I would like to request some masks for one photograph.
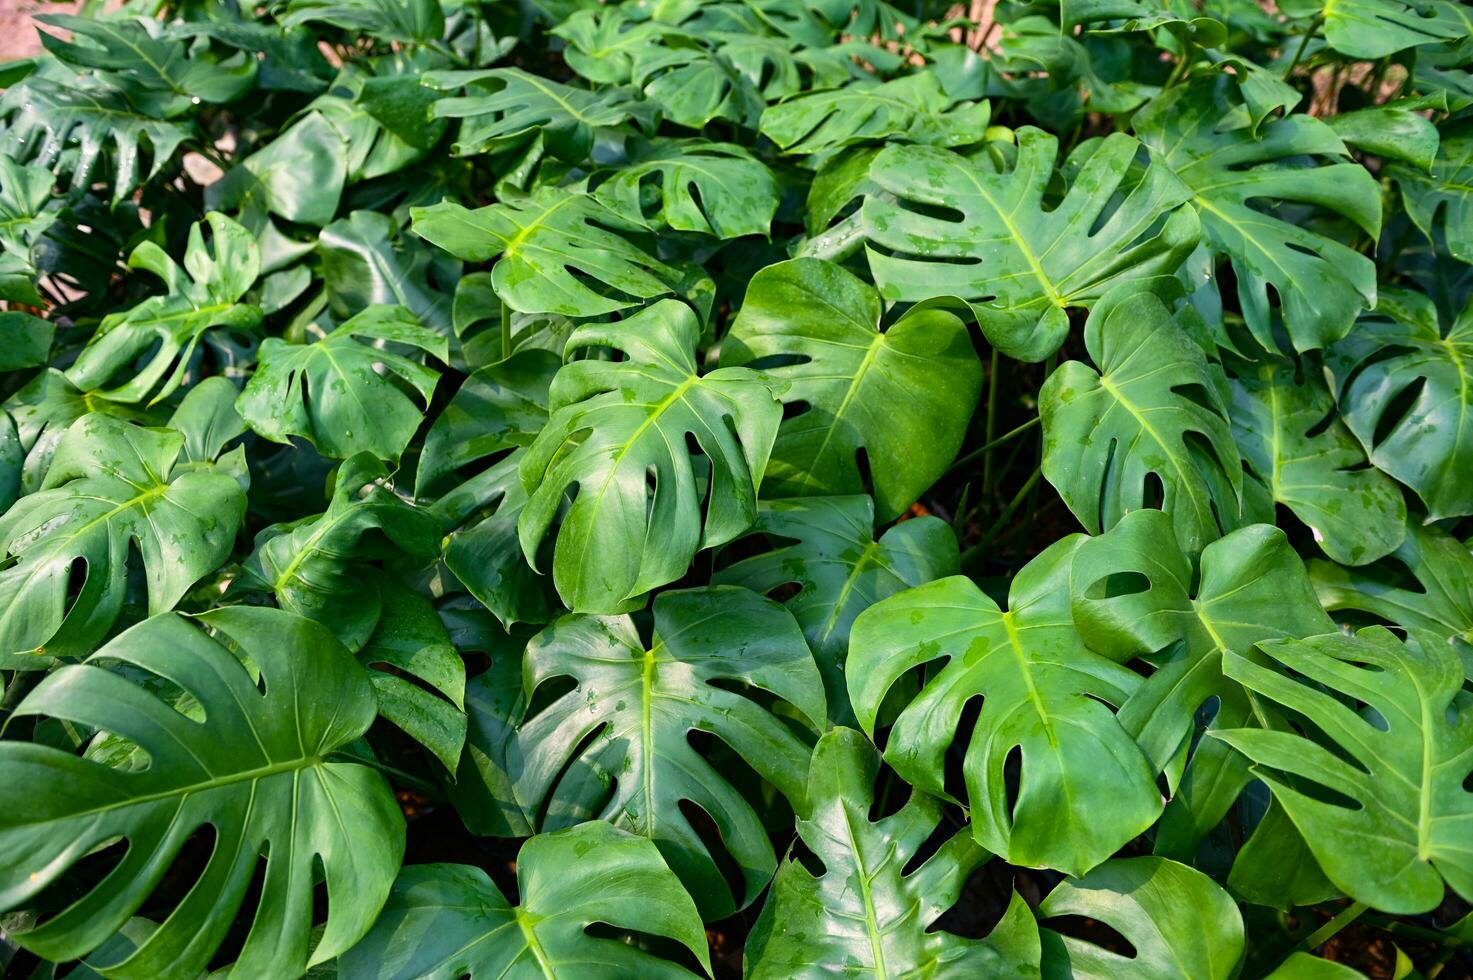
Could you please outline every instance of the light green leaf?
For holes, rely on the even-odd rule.
[[[756,365],[788,406],[765,478],[767,494],[774,497],[857,493],[867,489],[859,455],[863,452],[881,521],[897,517],[946,471],[962,441],[981,390],[982,370],[961,318],[934,305],[912,309],[881,332],[882,302],[874,289],[840,266],[816,258],[801,258],[765,267],[750,281],[745,301],[722,347],[722,365]]]
[[[955,104],[933,72],[924,71],[885,82],[859,78],[839,88],[802,93],[766,109],[761,118],[760,131],[788,154],[823,153],[866,141],[892,140],[946,146],[960,146],[982,142],[991,116],[987,102]]]
[[[1178,210],[1190,193],[1166,168],[1156,163],[1127,182],[1139,143],[1119,133],[1074,152],[1066,166],[1078,170],[1062,202],[1046,211],[1044,197],[1053,175],[1059,141],[1040,130],[1028,126],[1018,131],[1018,159],[1011,170],[998,174],[963,156],[930,148],[890,147],[879,153],[867,175],[879,190],[866,195],[862,213],[871,272],[885,297],[909,301],[950,294],[970,302],[990,343],[1009,356],[1036,362],[1055,352],[1069,333],[1068,309],[1093,305],[1109,288],[1123,282],[1169,276],[1197,244],[1197,220],[1190,209]]]
[[[669,939],[684,946],[709,971],[706,938],[694,905],[650,842],[596,821],[576,827],[531,838],[521,849],[516,864],[520,905],[513,906],[482,869],[466,865],[436,864],[408,866],[400,873],[383,914],[370,934],[341,960],[343,973],[366,980],[450,980],[539,980],[559,976],[577,976],[591,969],[608,978],[664,980],[697,976],[674,962],[615,937],[590,935],[587,928],[596,924]]]
[[[1050,868],[1078,876],[1096,866],[1155,821],[1162,807],[1151,764],[1114,713],[1140,685],[1140,678],[1127,668],[1088,649],[1072,626],[1067,593],[1070,564],[1083,536],[1074,535],[1055,543],[1027,565],[1010,584],[1008,612],[963,576],[948,577],[892,596],[862,612],[853,628],[846,674],[852,703],[864,731],[874,734],[879,711],[895,683],[912,670],[944,659],[900,713],[887,739],[885,759],[918,791],[946,798],[944,762],[967,704],[980,697],[981,706],[962,764],[974,836],[982,846],[1015,864]],[[1014,801],[1006,771],[1015,750],[1021,756],[1021,774]],[[1109,799],[1109,807],[1088,807],[1071,801]]]

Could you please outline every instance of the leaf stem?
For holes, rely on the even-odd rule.
[[[982,551],[996,537],[1036,485],[1041,476],[1041,469],[1035,469],[1028,479],[996,519],[992,526],[976,544],[966,550],[961,557],[961,564],[964,571],[974,566],[982,556]]]
[[[506,360],[511,356],[512,350],[511,310],[506,301],[502,298],[500,309],[501,359]]]
[[[1289,65],[1284,72],[1282,78],[1287,80],[1300,62],[1307,48],[1309,42],[1317,32],[1324,20],[1323,14],[1317,14],[1312,21]]]
[[[1000,356],[998,350],[994,347],[991,352],[989,365],[988,388],[984,437],[982,487],[984,497],[989,496],[992,488],[992,449],[994,445],[998,388],[998,377],[1000,366]]]
[[[979,458],[989,453],[994,449],[1003,445],[1039,424],[1040,416],[1035,416],[1004,434],[990,440],[983,446],[966,454],[954,462],[947,472],[948,475],[960,469]],[[987,482],[984,474],[984,488],[987,488]]]
[[[1296,944],[1296,949],[1313,950],[1327,942],[1367,911],[1368,906],[1361,902],[1352,902],[1310,935]]]

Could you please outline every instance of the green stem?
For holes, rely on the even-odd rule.
[[[1038,482],[1041,476],[1041,469],[1035,469],[1028,479],[1009,503],[990,528],[975,545],[967,549],[961,557],[961,564],[964,571],[970,569],[981,559],[983,550],[999,533],[1028,496]]]
[[[1000,356],[997,349],[993,348],[990,357],[986,414],[984,435],[982,487],[984,498],[990,496],[992,488],[992,449],[994,444],[998,390],[998,378],[1000,367]]]
[[[386,776],[433,799],[440,799],[442,795],[441,790],[435,784],[373,759],[345,752],[336,752],[329,755],[329,760],[357,763],[375,769]]]
[[[1289,65],[1284,72],[1282,77],[1287,80],[1300,62],[1307,48],[1309,42],[1323,23],[1324,19],[1322,14],[1316,16],[1312,21]]]
[[[505,300],[501,300],[500,315],[501,359],[506,360],[512,355],[512,340],[511,309]]]
[[[1364,923],[1379,930],[1445,946],[1456,948],[1470,945],[1469,941],[1459,936],[1405,922],[1375,913],[1364,916]]]
[[[1313,950],[1327,942],[1356,919],[1369,908],[1364,902],[1352,902],[1322,926],[1295,946],[1307,950]]]
[[[984,446],[970,452],[956,460],[947,471],[947,476],[973,462],[980,457],[987,456],[989,460],[991,451],[1007,443],[1019,435],[1031,429],[1039,424],[1040,416],[1036,416],[998,437],[990,439]],[[984,487],[988,486],[986,477],[984,472]]]

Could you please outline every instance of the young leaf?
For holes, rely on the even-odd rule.
[[[883,306],[874,289],[838,265],[814,258],[800,258],[766,267],[751,280],[741,309],[722,348],[722,366],[776,364],[761,369],[789,409],[779,430],[765,478],[769,496],[853,494],[867,490],[860,456],[868,468],[880,521],[895,519],[943,474],[960,446],[981,390],[982,370],[961,318],[935,306],[915,307],[882,332],[879,327]]]
[[[676,963],[618,938],[592,935],[586,930],[596,924],[669,939],[688,949],[709,972],[708,944],[696,908],[650,842],[600,822],[592,822],[532,838],[523,846],[516,863],[520,904],[514,907],[481,869],[465,865],[437,864],[408,866],[401,871],[381,917],[367,937],[341,959],[344,974],[369,980],[435,980],[575,976],[593,967],[601,976],[669,980],[697,976]]]
[[[502,202],[473,210],[448,202],[411,210],[414,232],[458,258],[474,263],[499,258],[491,273],[497,295],[514,310],[525,313],[558,313],[573,317],[591,317],[622,310],[673,291],[680,273],[650,256],[622,235],[646,230],[643,225],[616,214],[588,194],[548,186],[524,200]]]
[[[1044,197],[1054,173],[1059,141],[1041,130],[1029,127],[1019,130],[1017,162],[1009,172],[995,174],[961,155],[921,147],[889,147],[876,158],[867,175],[882,193],[867,194],[862,213],[871,271],[884,297],[906,301],[951,294],[970,302],[990,343],[1010,357],[1037,362],[1055,352],[1068,334],[1068,309],[1091,305],[1117,283],[1171,275],[1197,243],[1198,223],[1191,209],[1178,209],[1191,192],[1162,165],[1154,164],[1127,186],[1126,178],[1140,145],[1128,135],[1116,134],[1071,156],[1067,166],[1079,169],[1062,203],[1046,211]],[[961,215],[934,213],[938,207]]]
[[[797,819],[797,834],[823,863],[823,874],[814,875],[793,857],[782,864],[747,945],[745,976],[753,980],[828,977],[837,973],[856,978],[963,975],[980,976],[1023,975],[1037,971],[1040,952],[1037,925],[1023,900],[1015,892],[1000,923],[985,941],[966,939],[941,929],[930,931],[937,918],[955,903],[970,873],[991,857],[963,831],[948,838],[914,870],[903,874],[941,823],[944,805],[917,791],[897,813],[871,821],[879,755],[861,734],[845,727],[829,731],[816,746],[809,774],[808,815]]]
[[[525,654],[524,687],[530,703],[540,687],[556,678],[571,678],[577,686],[522,722],[518,735],[522,763],[516,778],[517,797],[531,810],[550,814],[541,828],[596,816],[654,841],[708,920],[721,918],[752,902],[771,876],[776,862],[769,836],[751,802],[690,743],[693,731],[709,732],[801,810],[808,773],[809,747],[796,735],[791,711],[780,717],[763,706],[761,691],[788,703],[797,711],[798,727],[824,725],[823,684],[797,624],[782,606],[744,589],[717,587],[662,593],[653,605],[654,636],[647,647],[629,617],[565,616],[533,639]],[[694,805],[715,823],[721,845],[742,872],[736,896],[682,804]]]
[[[1094,310],[1085,326],[1085,346],[1099,371],[1073,360],[1062,365],[1046,380],[1038,398],[1044,438],[1042,471],[1077,518],[1093,534],[1114,526],[1129,512],[1157,504],[1171,516],[1179,543],[1191,555],[1241,522],[1243,473],[1214,374],[1202,351],[1156,295],[1144,292],[1117,294]]]
[[[369,453],[360,453],[347,459],[338,470],[331,504],[326,512],[288,524],[270,526],[257,535],[253,552],[244,564],[239,589],[272,591],[281,607],[327,625],[349,650],[358,651],[373,632],[382,608],[377,582],[362,575],[362,564],[374,554],[377,530],[403,552],[424,560],[437,554],[438,532],[432,516],[399,498],[388,485],[388,469]]]
[[[23,498],[0,517],[0,550],[11,562],[0,571],[0,655],[10,670],[48,666],[50,657],[83,657],[107,634],[122,608],[129,577],[128,554],[135,545],[141,554],[150,615],[169,611],[201,577],[220,566],[229,554],[246,507],[245,491],[228,467],[180,460],[186,438],[178,431],[143,428],[107,415],[89,413],[73,424],[59,442],[40,490]]]
[[[1360,441],[1375,466],[1413,489],[1426,505],[1429,520],[1473,514],[1473,482],[1465,477],[1473,463],[1473,326],[1473,301],[1446,330],[1440,328],[1434,306],[1424,295],[1397,293],[1390,295],[1376,314],[1362,321],[1355,332],[1333,348],[1326,362],[1337,384],[1344,421]]]
[[[974,834],[979,844],[1015,864],[1049,867],[1075,876],[1089,871],[1154,822],[1162,806],[1151,765],[1110,707],[1123,705],[1141,682],[1134,672],[1086,648],[1071,622],[1067,594],[1070,564],[1083,535],[1058,541],[1027,565],[1011,583],[1006,613],[971,581],[956,575],[894,595],[864,611],[854,624],[846,673],[850,695],[862,728],[873,735],[881,706],[897,681],[909,671],[944,658],[890,729],[884,757],[916,790],[945,798],[945,758],[968,702],[981,698],[981,706],[962,766]],[[1021,776],[1013,802],[1005,770],[1015,751],[1021,758]],[[1109,799],[1109,806],[1085,808],[1084,800]]]
[[[1413,634],[1405,644],[1382,627],[1371,627],[1354,636],[1335,633],[1302,640],[1266,641],[1256,647],[1267,659],[1262,663],[1234,653],[1224,658],[1227,674],[1258,694],[1305,717],[1335,750],[1294,732],[1239,729],[1213,733],[1255,761],[1254,773],[1266,782],[1304,836],[1327,877],[1354,898],[1396,915],[1429,911],[1444,901],[1444,882],[1465,899],[1473,895],[1473,863],[1466,848],[1473,806],[1463,783],[1473,769],[1473,700],[1463,689],[1463,662],[1447,644],[1429,633]],[[1329,801],[1309,788],[1322,787],[1336,797]],[[1368,706],[1364,714],[1351,706],[1358,702]]]
[[[561,518],[553,561],[553,578],[565,605],[578,612],[618,612],[629,601],[683,576],[698,550],[728,543],[747,529],[755,518],[757,489],[777,432],[782,411],[766,384],[748,368],[724,368],[699,376],[694,352],[701,328],[689,306],[667,299],[623,322],[580,326],[568,341],[568,353],[608,346],[625,354],[625,361],[587,359],[570,362],[558,372],[550,391],[551,418],[521,462],[521,476],[530,499],[517,524],[523,549],[534,568],[538,549],[562,510],[568,489],[577,486],[576,497]]]
[[[1368,466],[1361,446],[1339,419],[1330,393],[1310,376],[1297,381],[1293,369],[1267,365],[1233,380],[1231,411],[1232,430],[1245,461],[1266,484],[1275,502],[1286,506],[1312,529],[1314,538],[1328,556],[1342,564],[1357,565],[1375,561],[1395,549],[1405,534],[1406,508],[1400,488],[1385,474]]]
[[[897,592],[959,572],[956,538],[947,523],[926,515],[899,523],[874,540],[874,502],[865,495],[842,497],[815,497],[761,502],[751,533],[769,535],[776,545],[772,550],[740,560],[712,576],[713,583],[742,586],[767,595],[789,584],[800,590],[783,602],[798,621],[823,673],[831,719],[840,724],[853,722],[844,673],[853,620],[865,609]]]
[[[195,884],[175,902],[165,922],[125,960],[101,965],[111,977],[197,976],[224,940],[259,863],[265,862],[264,884],[233,970],[244,975],[292,976],[344,952],[367,932],[389,891],[404,848],[404,820],[384,778],[365,765],[325,760],[367,730],[374,716],[374,692],[357,664],[325,628],[278,610],[236,607],[213,610],[190,621],[176,614],[159,615],[123,633],[81,665],[65,666],[42,681],[16,709],[16,715],[47,716],[128,739],[148,755],[146,768],[117,769],[47,745],[10,741],[0,743],[0,772],[8,783],[29,789],[0,819],[0,907],[10,909],[29,900],[95,848],[122,837],[129,845],[109,874],[77,895],[65,909],[39,926],[11,935],[24,947],[53,960],[71,960],[97,948],[155,891],[193,833],[209,826],[214,844],[192,868]],[[178,686],[198,703],[200,717],[188,716],[105,664],[132,667]],[[326,930],[309,953],[315,864],[326,878]]]
[[[343,323],[320,341],[298,345],[273,337],[261,344],[259,365],[241,395],[236,407],[255,432],[270,440],[285,443],[293,436],[304,437],[324,455],[342,459],[364,451],[382,460],[396,461],[421,423],[440,374],[417,360],[382,349],[385,344],[403,345],[445,360],[449,354],[446,338],[424,327],[403,307],[373,306]],[[385,375],[390,375],[421,397],[422,406]]]
[[[1169,980],[1228,980],[1236,975],[1244,950],[1244,927],[1240,913],[1230,897],[1207,876],[1190,867],[1157,857],[1114,859],[1078,881],[1062,881],[1038,907],[1039,918],[1068,915],[1083,916],[1103,922],[1124,937],[1135,954],[1131,956],[1046,929],[1041,930],[1044,946],[1044,976],[1071,976],[1080,980],[1108,980],[1129,975]]]
[[[144,300],[127,311],[106,316],[89,343],[65,375],[78,388],[110,401],[157,403],[174,393],[184,381],[199,340],[212,328],[251,331],[261,323],[262,313],[258,306],[239,302],[256,280],[261,265],[256,240],[244,227],[216,211],[204,216],[213,236],[207,248],[199,224],[191,228],[182,268],[155,243],[143,241],[129,256],[129,268],[146,270],[162,280],[168,292]],[[146,358],[142,367],[114,387],[103,388]]]
[[[1158,161],[1171,169],[1190,189],[1192,204],[1200,214],[1203,239],[1214,254],[1230,257],[1237,282],[1237,296],[1248,330],[1264,350],[1275,351],[1273,298],[1294,351],[1323,348],[1349,333],[1357,313],[1376,304],[1375,264],[1341,241],[1317,232],[1308,223],[1265,211],[1264,204],[1277,203],[1307,206],[1340,215],[1375,241],[1381,226],[1381,197],[1374,178],[1360,164],[1349,161],[1343,142],[1325,122],[1296,113],[1262,125],[1255,138],[1248,130],[1215,128],[1213,123],[1234,110],[1228,77],[1170,88],[1134,117],[1133,127]]]

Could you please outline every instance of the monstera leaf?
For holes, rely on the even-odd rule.
[[[442,334],[450,332],[452,294],[435,285],[448,286],[458,279],[459,264],[438,253],[423,242],[399,234],[397,223],[389,215],[359,210],[325,227],[319,237],[318,248],[323,260],[322,275],[334,313],[345,318],[357,314],[376,304],[390,304],[404,307],[424,325]]]
[[[680,126],[700,130],[717,121],[725,121],[738,126],[755,127],[763,111],[764,103],[751,81],[718,52],[689,43],[666,46],[654,39],[634,50],[632,79],[650,102],[660,108],[664,117]]]
[[[699,232],[725,239],[751,235],[767,235],[779,202],[778,183],[768,168],[739,145],[692,140],[663,140],[641,147],[632,160],[596,189],[596,197],[611,209],[632,220],[658,222],[676,230]]]
[[[1135,672],[1086,648],[1072,625],[1067,594],[1070,564],[1083,536],[1075,535],[1055,543],[1026,566],[1010,584],[1008,611],[1003,611],[970,580],[956,575],[891,596],[862,613],[854,624],[846,673],[850,695],[862,728],[873,735],[881,705],[898,680],[913,669],[945,659],[900,714],[889,734],[884,758],[918,791],[946,798],[944,775],[947,753],[968,703],[982,698],[973,735],[964,749],[963,771],[974,834],[979,844],[1014,864],[1049,867],[1073,875],[1084,874],[1154,822],[1162,807],[1151,764],[1109,706],[1122,706],[1141,683]],[[1013,802],[1006,770],[1015,750],[1021,755],[1021,773]],[[1109,808],[1087,808],[1083,800],[1110,799]]]
[[[773,497],[856,493],[866,489],[860,454],[868,468],[879,518],[885,522],[899,515],[943,474],[960,446],[980,393],[982,371],[962,320],[949,311],[934,307],[914,308],[882,332],[879,327],[884,306],[874,289],[838,265],[814,258],[801,258],[763,268],[750,282],[745,300],[722,349],[722,365],[763,367],[761,373],[774,381],[787,410],[766,474],[766,491]]]
[[[220,467],[185,455],[186,437],[181,431],[144,428],[104,414],[88,414],[73,424],[57,445],[41,489],[17,501],[0,519],[0,551],[9,561],[0,571],[0,656],[8,670],[48,666],[51,657],[74,657],[88,654],[113,625],[123,605],[129,577],[129,551],[136,546],[141,556],[150,615],[169,611],[201,577],[220,566],[229,554],[246,507],[241,458]]]
[[[366,668],[377,698],[379,713],[428,749],[450,774],[455,776],[469,726],[465,709],[465,664],[430,601],[390,580],[377,590],[381,594],[382,610],[372,636],[357,657]]]
[[[329,24],[355,34],[367,34],[384,41],[439,41],[445,31],[445,17],[439,0],[288,0],[281,22],[287,27],[316,22]]]
[[[1375,241],[1381,226],[1380,194],[1374,179],[1363,166],[1348,160],[1344,143],[1325,122],[1302,113],[1263,123],[1255,138],[1247,129],[1223,129],[1212,124],[1234,111],[1231,79],[1223,77],[1169,89],[1135,116],[1133,126],[1156,160],[1170,168],[1190,189],[1192,203],[1200,215],[1203,241],[1214,254],[1231,259],[1243,318],[1258,345],[1275,351],[1273,296],[1293,349],[1303,351],[1325,347],[1347,334],[1359,312],[1376,304],[1375,264],[1352,248],[1316,230],[1289,205],[1340,215]]]
[[[987,102],[956,105],[934,73],[923,72],[884,82],[860,78],[840,88],[800,94],[766,109],[761,118],[760,131],[788,154],[821,153],[872,140],[895,140],[944,146],[959,146],[982,142],[991,114]]]
[[[345,975],[375,980],[469,977],[473,980],[530,980],[535,977],[575,976],[592,968],[605,977],[662,979],[698,976],[676,963],[616,937],[591,935],[587,929],[596,924],[668,939],[686,948],[708,972],[710,968],[704,930],[691,900],[650,842],[597,821],[536,837],[524,843],[516,862],[519,905],[513,906],[481,868],[448,864],[411,865],[402,870],[375,928],[340,961]]]
[[[548,388],[562,360],[545,350],[528,349],[471,373],[426,435],[416,480],[416,494],[423,500],[435,498],[430,510],[448,531],[444,544],[445,565],[475,597],[507,627],[517,622],[542,623],[549,620],[557,604],[545,576],[536,575],[523,556],[516,525],[528,498],[519,471],[525,451],[547,420]],[[474,473],[436,497],[437,487],[462,472]]]
[[[40,239],[56,220],[57,210],[52,194],[54,179],[49,170],[38,166],[25,166],[0,153],[0,300],[40,306],[43,301],[36,289],[35,249]],[[0,367],[10,371],[14,367]]]
[[[365,451],[382,460],[397,460],[420,424],[440,374],[417,359],[383,349],[389,343],[425,352],[443,361],[448,357],[448,342],[400,306],[373,306],[342,324],[322,339],[310,344],[294,344],[272,336],[262,344],[257,368],[241,395],[237,407],[252,429],[267,439],[286,444],[293,435],[308,439],[322,454],[341,459]],[[422,405],[405,392],[405,388],[418,393]]]
[[[1473,127],[1461,126],[1444,130],[1431,170],[1395,163],[1387,168],[1400,190],[1407,215],[1431,241],[1440,226],[1447,249],[1454,257],[1464,262],[1473,262]]]
[[[378,585],[363,573],[363,564],[375,554],[375,546],[384,538],[413,557],[423,560],[434,557],[438,550],[437,524],[429,514],[400,499],[388,484],[388,469],[369,453],[361,453],[348,458],[338,470],[331,504],[325,513],[284,525],[272,525],[257,535],[253,552],[244,564],[238,588],[273,592],[280,607],[327,625],[349,650],[357,651],[367,641],[379,618],[381,606]]]
[[[1267,487],[1275,502],[1287,507],[1312,529],[1315,540],[1330,558],[1343,564],[1360,565],[1379,559],[1396,548],[1405,534],[1406,507],[1399,487],[1382,472],[1368,467],[1361,446],[1338,418],[1331,394],[1311,377],[1296,382],[1294,371],[1286,367],[1262,366],[1256,373],[1234,379],[1231,415],[1234,436],[1242,456]]]
[[[1473,514],[1473,483],[1466,476],[1473,463],[1473,325],[1473,303],[1445,330],[1440,328],[1433,304],[1426,296],[1396,292],[1330,353],[1327,364],[1337,383],[1344,421],[1364,446],[1373,465],[1415,490],[1426,506],[1430,520]]]
[[[1470,23],[1467,13],[1459,11],[1459,5],[1445,0],[1326,0],[1322,4],[1325,40],[1336,51],[1356,59],[1379,59],[1411,47],[1468,38]]]
[[[1206,875],[1190,867],[1158,857],[1114,859],[1079,880],[1061,882],[1038,908],[1039,917],[1081,916],[1100,921],[1124,937],[1134,956],[1043,929],[1044,976],[1064,976],[1087,980],[1108,980],[1129,975],[1167,980],[1228,980],[1236,975],[1244,950],[1244,929],[1241,915],[1230,897]]]
[[[1169,516],[1148,508],[1125,516],[1115,528],[1080,545],[1071,574],[1073,624],[1090,648],[1122,661],[1135,655],[1151,660],[1156,668],[1122,706],[1118,717],[1159,771],[1164,770],[1176,794],[1157,832],[1156,851],[1190,857],[1203,836],[1220,821],[1250,778],[1243,758],[1210,738],[1193,744],[1200,714],[1217,702],[1209,723],[1215,729],[1257,723],[1251,702],[1239,684],[1223,675],[1222,658],[1228,653],[1244,654],[1259,640],[1309,636],[1333,630],[1334,625],[1321,609],[1302,563],[1282,532],[1268,525],[1254,525],[1234,531],[1203,549],[1196,579],[1192,563],[1178,546]],[[1111,585],[1133,577],[1143,588],[1124,590]],[[1189,747],[1192,753],[1184,774],[1179,768]]]
[[[1267,641],[1256,646],[1266,660],[1231,654],[1224,660],[1228,675],[1263,697],[1307,718],[1315,735],[1239,728],[1214,733],[1254,761],[1254,773],[1264,780],[1302,833],[1327,877],[1354,898],[1393,914],[1425,913],[1444,901],[1445,884],[1466,899],[1473,894],[1473,861],[1466,845],[1473,822],[1473,800],[1464,788],[1473,764],[1473,698],[1465,691],[1462,661],[1445,642],[1429,633],[1413,633],[1405,645],[1382,627],[1370,627],[1353,636],[1336,633],[1300,640]],[[1321,786],[1333,799],[1310,790]]]
[[[1367,614],[1387,624],[1434,633],[1448,641],[1457,640],[1465,644],[1465,659],[1473,676],[1473,556],[1468,545],[1436,526],[1413,523],[1408,526],[1404,540],[1385,562],[1362,569],[1347,569],[1322,560],[1310,563],[1310,572],[1320,601],[1330,612],[1353,611]]]
[[[521,463],[522,482],[530,498],[518,521],[523,550],[535,567],[538,548],[563,510],[567,489],[577,486],[576,496],[560,520],[552,574],[563,603],[575,611],[616,612],[629,601],[684,575],[697,551],[731,541],[753,524],[757,492],[781,418],[781,408],[764,382],[748,368],[724,368],[699,376],[694,353],[701,328],[692,310],[677,301],[665,300],[623,322],[580,326],[568,341],[568,354],[605,346],[624,353],[628,359],[616,362],[592,359],[573,361],[559,371],[549,391],[552,415]]]
[[[1115,134],[1074,154],[1066,165],[1078,170],[1063,201],[1046,211],[1044,196],[1053,175],[1059,141],[1041,130],[1025,127],[1019,131],[1017,161],[1011,170],[997,174],[960,155],[921,147],[890,147],[878,154],[867,175],[879,191],[867,195],[861,212],[872,274],[886,298],[914,301],[939,294],[954,295],[972,303],[987,339],[1007,356],[1039,361],[1056,351],[1068,333],[1068,309],[1092,305],[1109,287],[1128,281],[1170,275],[1197,244],[1197,220],[1190,209],[1177,209],[1191,194],[1164,166],[1154,163],[1128,186],[1126,178],[1140,145],[1128,135]]]
[[[903,590],[959,572],[956,537],[947,523],[928,515],[899,523],[874,540],[874,502],[866,495],[762,501],[752,533],[770,536],[776,548],[741,560],[712,576],[714,582],[743,586],[768,595],[786,586],[797,586],[799,591],[783,602],[798,621],[824,675],[830,717],[843,724],[852,721],[844,675],[851,628],[857,615],[878,601]]]
[[[273,214],[288,220],[322,227],[330,223],[335,216],[347,176],[346,165],[347,148],[338,130],[319,112],[308,112],[282,133],[230,170],[222,179],[207,187],[206,202],[215,209],[237,209],[245,216]]]
[[[991,857],[963,832],[950,837],[915,870],[903,874],[943,819],[943,803],[916,792],[898,812],[872,822],[875,779],[879,770],[879,754],[859,732],[840,727],[825,734],[814,750],[808,789],[809,814],[796,823],[799,836],[823,864],[823,874],[815,875],[792,857],[780,867],[762,913],[747,943],[745,976],[752,978],[787,978],[927,976],[1021,976],[1039,970],[1039,932],[1027,905],[1015,892],[1001,921],[986,941],[966,939],[944,930],[928,931],[937,918],[955,903],[970,873]]]
[[[105,317],[93,337],[65,375],[75,386],[105,399],[124,402],[159,401],[174,393],[183,382],[200,339],[210,328],[253,330],[263,319],[260,308],[240,301],[256,280],[261,265],[255,238],[245,228],[216,211],[204,216],[213,236],[207,248],[199,224],[191,228],[182,268],[154,242],[143,242],[129,256],[129,268],[148,271],[162,280],[168,292],[146,299],[128,310]],[[132,370],[141,357],[146,359],[142,367],[113,388],[103,387]]]
[[[438,99],[431,111],[434,117],[462,120],[454,150],[459,155],[493,152],[539,135],[549,153],[572,164],[584,162],[592,149],[597,130],[616,127],[631,121],[652,130],[653,116],[649,105],[618,89],[595,92],[574,88],[511,67],[476,71],[432,71],[422,76],[423,83],[443,91],[465,90],[465,96]]]
[[[234,101],[251,88],[258,70],[258,59],[242,51],[232,51],[221,59],[206,45],[191,45],[186,35],[174,32],[153,18],[138,16],[85,17],[66,14],[47,14],[37,20],[66,32],[65,36],[39,31],[42,44],[63,63],[101,78],[126,95],[128,102],[152,116],[176,118],[202,102],[219,104]]]
[[[4,120],[0,142],[6,155],[19,162],[44,167],[60,177],[69,175],[72,188],[83,189],[105,176],[99,169],[105,152],[112,179],[112,199],[117,203],[160,172],[194,131],[190,125],[142,115],[115,89],[60,69],[39,72],[8,88],[0,99],[0,120]]]
[[[575,317],[589,317],[618,311],[671,292],[680,274],[649,255],[621,234],[645,231],[644,226],[614,212],[589,195],[566,189],[543,188],[524,200],[504,202],[473,210],[448,202],[411,210],[415,233],[464,261],[483,262],[500,257],[491,273],[496,293],[510,308],[523,313],[558,313]]]
[[[1242,468],[1213,373],[1201,350],[1155,294],[1118,293],[1095,308],[1085,326],[1085,346],[1099,371],[1073,360],[1062,365],[1045,381],[1038,400],[1044,435],[1042,472],[1078,519],[1092,534],[1110,528],[1129,512],[1155,504],[1171,515],[1178,540],[1191,555],[1238,524],[1242,509]]]
[[[47,745],[11,741],[0,743],[0,770],[9,784],[29,787],[0,818],[0,907],[11,908],[34,897],[95,848],[122,837],[129,846],[105,877],[78,890],[68,906],[40,925],[11,937],[40,955],[63,962],[87,954],[119,929],[171,872],[196,879],[165,921],[125,959],[101,965],[109,977],[198,976],[226,937],[260,863],[265,876],[233,971],[241,975],[292,976],[343,953],[367,932],[389,892],[404,849],[404,822],[390,788],[378,772],[355,762],[326,760],[365,732],[375,716],[375,696],[362,671],[332,635],[316,623],[276,610],[236,607],[213,610],[192,620],[166,613],[137,625],[97,651],[85,664],[66,666],[44,679],[15,710],[21,716],[46,716],[129,740],[147,754],[147,767],[118,769]],[[133,679],[139,671],[185,691],[195,709],[175,708]],[[326,928],[312,949],[314,866],[326,875]],[[190,836],[208,827],[214,845],[175,865]]]
[[[95,412],[142,423],[163,422],[162,418],[135,407],[92,397],[74,387],[60,370],[50,368],[40,373],[4,403],[3,409],[14,420],[24,460],[20,488],[25,493],[32,493],[40,488],[59,442],[71,424],[85,415]]]
[[[707,919],[721,918],[754,900],[776,867],[771,841],[750,801],[691,742],[692,733],[705,731],[802,810],[810,751],[787,720],[765,708],[757,696],[762,691],[793,706],[802,725],[821,727],[825,716],[821,678],[795,621],[780,605],[744,589],[715,587],[662,593],[653,602],[653,641],[646,646],[629,617],[565,616],[533,639],[524,656],[524,688],[530,702],[540,687],[557,678],[570,678],[576,686],[521,723],[518,736],[522,760],[516,779],[517,797],[532,810],[551,813],[559,822],[594,816],[653,840]],[[739,870],[736,896],[682,804],[696,807],[716,825],[726,864]]]

